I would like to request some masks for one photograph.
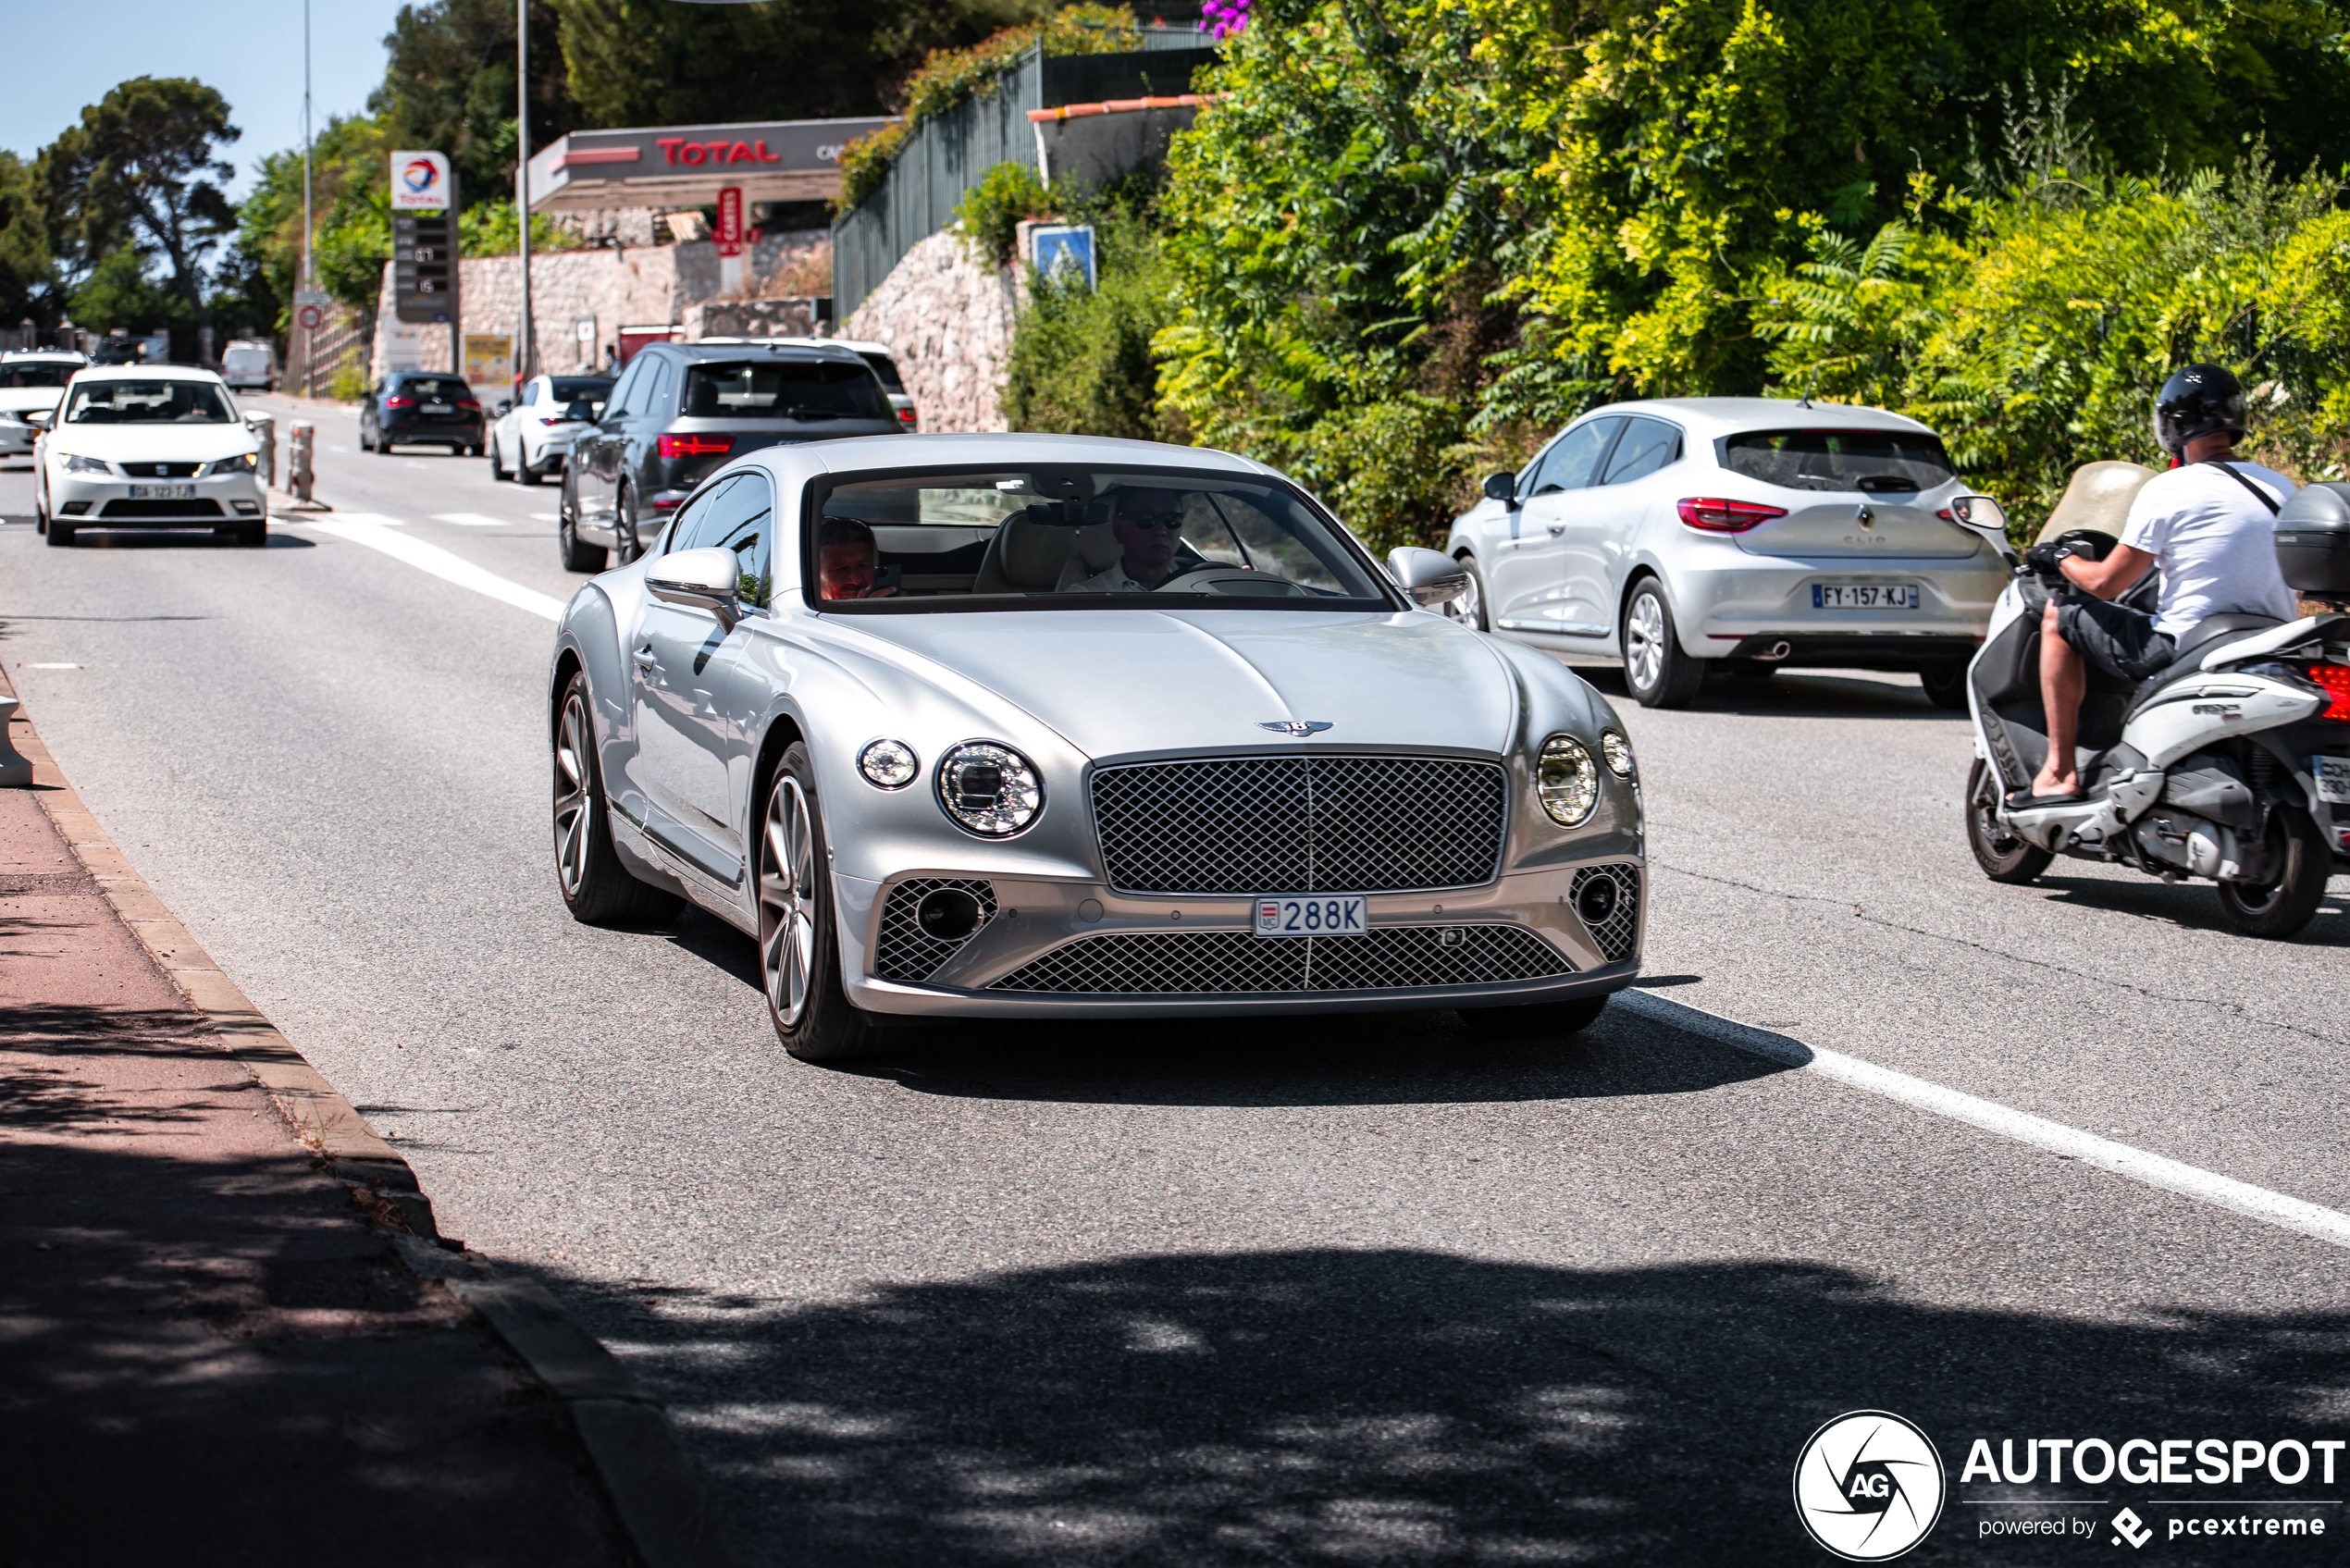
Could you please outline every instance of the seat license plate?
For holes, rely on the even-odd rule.
[[[1816,609],[1914,610],[1920,605],[1920,590],[1916,584],[1814,584],[1812,588],[1812,606]]]
[[[2350,758],[2318,755],[2311,759],[2311,767],[2319,800],[2331,804],[2350,804]]]
[[[1280,938],[1366,934],[1367,931],[1367,900],[1365,895],[1260,895],[1255,901],[1255,932],[1258,937]]]
[[[192,485],[133,485],[129,488],[129,498],[134,500],[179,500],[195,499],[196,488]]]

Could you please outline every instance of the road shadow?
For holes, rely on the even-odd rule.
[[[1747,717],[1800,718],[1877,718],[1964,722],[1964,713],[1935,709],[1920,687],[1830,671],[1787,670],[1764,679],[1710,677],[1686,710]],[[1574,671],[1615,703],[1633,702],[1619,668],[1577,666]]]
[[[2094,878],[2045,873],[2032,884],[2049,894],[2048,903],[2157,921],[2183,931],[2231,936],[2241,936],[2223,918],[2215,886],[2208,883],[2165,883],[2153,877]],[[2337,873],[2315,919],[2287,942],[2321,946],[2350,946],[2350,893],[2344,875]]]
[[[147,530],[116,529],[94,525],[77,525],[70,549],[217,549],[241,551],[251,549],[232,539],[218,538],[207,530]],[[304,549],[316,548],[315,541],[272,528],[266,537],[266,549]]]
[[[2100,1523],[2125,1500],[2162,1528],[2146,1488],[1957,1486],[1973,1438],[2315,1435],[2350,1390],[2350,1314],[2169,1314],[2126,1322],[1921,1302],[1851,1270],[1771,1261],[1602,1269],[1491,1261],[1423,1250],[1312,1250],[1163,1254],[874,1287],[857,1301],[796,1308],[717,1293],[547,1280],[658,1389],[711,1476],[720,1510],[754,1562],[803,1568],[930,1563],[1193,1568],[1517,1563],[1813,1563],[1827,1560],[1800,1534],[1788,1481],[1806,1437],[1843,1411],[1888,1408],[1918,1423],[1939,1446],[1955,1502],[1911,1562],[2075,1562],[2077,1543],[1977,1542],[1980,1497],[2097,1498]],[[2282,1542],[2263,1541],[2259,1562],[2333,1560],[2339,1542]],[[2165,1560],[2229,1561],[2182,1538],[2166,1542]]]

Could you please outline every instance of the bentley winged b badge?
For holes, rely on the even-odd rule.
[[[1274,722],[1260,722],[1260,727],[1294,737],[1302,737],[1327,730],[1332,727],[1331,722],[1290,720]]]

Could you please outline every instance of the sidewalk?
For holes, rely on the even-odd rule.
[[[373,1221],[135,939],[39,803],[33,789],[0,789],[0,1568],[126,1563],[613,1564],[635,1561],[566,1407],[447,1286],[403,1268],[391,1231]]]

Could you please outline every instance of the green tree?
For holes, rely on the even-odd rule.
[[[1014,430],[1100,435],[1155,440],[1181,440],[1186,433],[1158,404],[1151,343],[1175,315],[1174,280],[1153,229],[1128,204],[1106,204],[1078,215],[1095,227],[1097,289],[1029,275],[1029,300],[1016,325],[1001,406]]]
[[[465,204],[512,195],[518,139],[516,121],[516,6],[512,0],[430,0],[402,6],[385,42],[389,56],[384,80],[368,100],[390,147],[438,150],[450,154]],[[561,9],[550,0],[533,0],[530,16],[532,40],[531,131],[534,149],[583,124],[564,76]]]
[[[120,83],[40,154],[39,167],[60,250],[84,274],[126,247],[164,265],[169,288],[199,328],[210,324],[204,291],[204,259],[235,227],[236,214],[221,188],[236,171],[217,155],[220,147],[240,138],[222,94],[194,80],[142,77]]]
[[[314,139],[310,167],[320,285],[360,309],[373,311],[382,261],[390,255],[390,231],[378,198],[388,180],[389,139],[375,117],[362,116],[332,117]],[[268,300],[270,329],[281,333],[289,327],[292,295],[299,285],[303,237],[303,158],[299,146],[267,154],[258,163],[254,187],[238,208],[237,254],[259,278],[242,290],[256,301]],[[339,272],[330,277],[323,260],[331,231],[339,265],[371,272],[354,290],[352,278]],[[356,234],[335,232],[339,224],[357,224]]]
[[[32,169],[12,154],[0,150],[0,325],[13,325],[22,319],[53,320],[56,302],[54,270],[49,238],[49,219],[42,187]]]

